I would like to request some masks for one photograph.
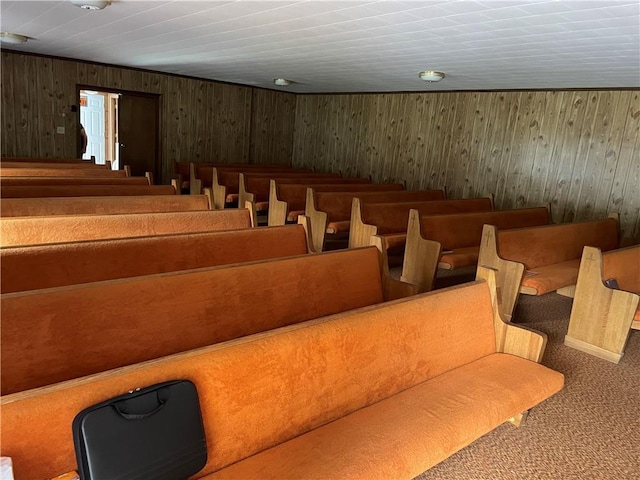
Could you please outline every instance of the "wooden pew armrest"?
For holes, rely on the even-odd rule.
[[[326,212],[316,210],[314,192],[313,188],[307,188],[305,212],[305,216],[308,217],[311,228],[311,233],[313,240],[313,247],[316,252],[320,252],[323,250],[326,230],[328,221]]]
[[[478,266],[477,273],[477,279],[483,279],[487,282],[490,292],[493,307],[494,321],[496,336],[496,351],[498,352],[510,354],[539,363],[541,361],[547,342],[547,335],[521,325],[516,325],[505,321],[500,311],[499,306],[497,290],[497,273],[495,269]]]
[[[386,249],[384,245],[384,238],[378,235],[371,236],[371,244],[375,246],[379,252],[380,270],[384,296],[385,301],[395,300],[420,293],[419,289],[419,285],[402,279],[398,280],[391,277],[389,269],[389,263]]]
[[[410,212],[407,232],[406,237],[406,242],[401,279],[408,282],[418,285],[419,291],[424,292],[432,290],[436,279],[438,263],[441,253],[442,248],[439,242],[428,240],[422,236],[419,210],[412,209]]]

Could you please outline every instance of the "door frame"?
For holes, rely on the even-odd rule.
[[[107,87],[81,83],[83,84],[76,84],[76,93],[77,111],[78,119],[76,123],[76,129],[78,129],[80,114],[80,90],[92,90],[116,94],[154,98],[156,107],[156,130],[155,134],[156,142],[156,153],[154,161],[154,169],[157,174],[153,181],[160,184],[159,180],[163,182],[162,153],[161,147],[162,129],[162,119],[161,115],[163,98],[161,94]],[[80,153],[80,146],[77,140],[76,141],[77,154]],[[119,169],[123,168],[122,162],[120,162]],[[79,132],[76,132],[76,140],[78,138]]]

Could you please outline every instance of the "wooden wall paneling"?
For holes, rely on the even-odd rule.
[[[550,203],[553,222],[559,223],[564,221],[566,203],[572,183],[572,176],[576,158],[577,139],[580,133],[586,107],[585,92],[567,92],[567,99],[566,104],[567,112],[563,123],[559,124],[559,134],[556,140],[556,145],[553,150],[553,160],[560,165],[554,179],[550,179],[551,186],[546,197]]]
[[[466,198],[476,197],[488,193],[481,191],[479,185],[484,174],[483,168],[485,161],[483,154],[484,147],[486,140],[488,110],[491,104],[487,101],[491,95],[487,93],[476,93],[472,95],[474,109],[472,113],[473,123],[469,142],[467,148],[468,152],[468,160],[464,176],[463,192],[462,196]]]
[[[384,182],[384,173],[381,167],[382,161],[381,157],[382,153],[379,146],[383,141],[379,138],[385,134],[384,127],[384,123],[383,118],[386,100],[385,94],[370,96],[371,108],[370,126],[368,136],[369,152],[368,159],[369,167],[374,183],[379,183]]]
[[[105,67],[107,83],[107,87],[120,90],[121,89],[126,89],[123,85],[123,72],[128,71],[128,70],[120,68],[114,67]],[[135,83],[138,87],[134,90],[139,90],[139,85],[139,81]]]
[[[505,132],[504,140],[504,147],[497,170],[500,172],[494,192],[496,209],[506,209],[505,196],[507,192],[507,173],[510,169],[512,154],[514,148],[513,144],[519,115],[519,92],[506,92],[504,94],[507,111],[502,124],[496,128],[504,128]]]
[[[576,151],[576,160],[573,171],[571,175],[571,186],[569,190],[563,221],[566,222],[571,222],[581,219],[580,210],[579,197],[583,182],[586,181],[585,176],[587,174],[588,158],[595,126],[600,95],[595,92],[586,92],[585,98],[586,106],[582,128],[579,134]]]
[[[541,180],[535,173],[535,166],[538,155],[541,154],[544,148],[539,151],[540,144],[544,141],[545,124],[544,120],[547,107],[547,92],[535,92],[531,95],[531,99],[525,122],[525,127],[528,127],[527,134],[524,140],[520,165],[519,185],[516,189],[516,199],[515,208],[522,208],[528,206],[527,202],[529,193],[535,188],[534,185],[539,184]],[[538,185],[537,189],[540,190],[542,187]]]
[[[461,93],[457,95],[456,101],[455,140],[452,145],[451,153],[451,157],[447,179],[447,184],[450,185],[451,198],[463,198],[465,188],[465,175],[468,165],[470,152],[469,147],[471,140],[474,119],[475,103],[475,99],[468,95]]]
[[[621,173],[615,172],[618,181],[614,181],[614,187],[615,195],[621,195],[622,199],[618,202],[619,208],[609,210],[620,211],[621,227],[630,243],[640,243],[640,91],[628,92],[631,98],[626,114],[625,130],[619,160]],[[620,184],[624,185],[620,192]],[[616,198],[612,196],[612,201]]]
[[[422,176],[419,171],[421,166],[428,162],[424,155],[425,147],[424,137],[420,133],[423,121],[429,122],[429,118],[425,118],[428,114],[429,97],[418,94],[408,94],[405,109],[403,116],[406,120],[402,133],[400,153],[403,159],[396,172],[396,178],[406,181],[406,186],[408,190],[413,190],[417,189],[422,180]]]
[[[293,145],[293,136],[295,121],[295,95],[288,93],[254,88],[252,92],[251,123],[250,162],[260,164],[279,164],[290,165]]]
[[[53,77],[53,61],[48,58],[43,58],[38,62],[37,71],[37,87],[38,93],[33,100],[37,101],[37,109],[39,118],[37,138],[39,155],[45,156],[47,152],[51,152],[55,151],[55,137],[56,133],[55,122],[55,109]]]
[[[55,157],[75,157],[77,154],[77,125],[79,117],[79,113],[72,113],[69,106],[77,104],[76,93],[77,64],[73,62],[57,60],[52,60],[55,95],[56,121],[56,126],[65,126],[66,132],[65,136],[56,134],[55,139],[55,150],[52,155]]]
[[[503,92],[492,92],[486,100],[490,104],[486,114],[486,129],[484,135],[484,143],[481,156],[482,168],[483,172],[481,176],[482,177],[478,184],[478,190],[481,194],[488,193],[493,193],[496,204],[498,200],[496,196],[498,181],[500,174],[499,170],[500,162],[504,146],[504,139],[506,131],[505,125],[508,120],[508,109]]]
[[[541,205],[545,187],[545,183],[550,166],[549,155],[549,141],[555,138],[557,124],[559,116],[557,109],[557,100],[555,92],[539,92],[535,97],[535,106],[534,117],[531,122],[531,142],[535,142],[535,150],[530,146],[528,155],[531,159],[531,171],[529,177],[529,185],[521,190],[522,207]]]
[[[538,149],[538,153],[534,167],[534,173],[537,177],[534,187],[527,197],[527,206],[535,206],[548,203],[551,190],[561,164],[558,154],[557,146],[561,138],[561,128],[565,123],[570,108],[571,92],[547,91],[547,107],[545,111],[543,123],[544,129]]]
[[[432,130],[423,131],[423,134],[427,140],[429,147],[427,161],[434,163],[433,169],[436,173],[432,187],[438,187],[445,186],[447,189],[447,195],[449,198],[449,185],[447,185],[448,170],[451,160],[451,151],[454,134],[453,125],[455,124],[456,106],[456,94],[451,92],[436,95],[438,99],[437,110],[434,114],[435,123],[432,123]],[[435,124],[436,131],[432,131]]]
[[[16,155],[26,155],[30,152],[34,152],[34,156],[39,156],[37,137],[35,130],[35,118],[31,115],[30,111],[37,111],[37,93],[34,57],[22,56],[14,59],[14,65],[20,74],[14,77],[14,86],[20,85],[21,88],[16,88],[14,100],[15,129]]]
[[[165,92],[163,96],[164,110],[163,118],[164,116],[165,139],[166,143],[165,148],[166,157],[175,162],[184,161],[189,161],[189,152],[186,152],[181,149],[181,140],[179,132],[180,119],[179,104],[180,104],[179,91],[180,86],[178,77],[168,76],[165,82]]]
[[[620,145],[625,116],[622,114],[622,126],[616,118],[619,111],[621,92],[609,91],[601,93],[598,109],[596,113],[595,126],[588,156],[585,177],[578,199],[580,209],[578,219],[601,218],[606,217],[607,213],[605,209],[610,192],[617,162],[617,154],[620,149]],[[601,203],[597,200],[601,198]]]
[[[2,68],[0,68],[0,79],[2,103],[2,108],[0,109],[1,125],[2,131],[0,137],[0,144],[2,145],[3,151],[7,156],[17,156],[16,148],[17,144],[16,139],[16,125],[14,101],[15,101],[14,76],[15,72],[14,63],[15,56],[4,52],[0,52],[2,60]]]
[[[296,95],[295,121],[292,160],[292,166],[299,167],[308,160],[309,162],[308,166],[313,166],[304,143],[310,140],[309,132],[311,124],[310,117],[311,110],[310,105],[311,97],[306,95]]]
[[[366,95],[351,95],[351,106],[349,126],[349,135],[353,139],[347,154],[347,159],[350,167],[347,171],[347,175],[353,177],[368,177],[371,173],[362,166],[366,163],[367,153],[367,141],[370,126],[368,122],[370,114],[370,105]]]

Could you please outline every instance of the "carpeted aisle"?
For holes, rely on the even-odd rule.
[[[565,374],[565,389],[532,410],[526,423],[520,429],[506,423],[415,479],[420,480],[479,480],[530,479],[631,480],[640,478],[640,331],[633,331],[621,362],[617,365],[564,346],[563,339],[567,330],[572,300],[553,293],[541,297],[521,296],[513,321],[548,334],[548,343],[542,363]]]

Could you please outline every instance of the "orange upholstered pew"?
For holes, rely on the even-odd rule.
[[[178,193],[174,187],[170,185],[77,185],[38,185],[34,186],[18,185],[3,185],[0,186],[0,197],[4,199],[7,198],[37,198],[60,197],[103,196],[124,196],[157,195],[174,195]]]
[[[627,342],[632,330],[640,330],[640,245],[634,246],[602,252],[599,248],[585,246],[581,259],[568,330],[564,341],[566,345],[617,364],[622,358]]]
[[[247,209],[230,209],[226,211],[202,211],[93,215],[54,215],[46,217],[12,217],[0,219],[0,246],[15,246],[130,237],[235,229],[251,227],[251,220]]]
[[[49,176],[31,177],[17,176],[15,177],[5,177],[0,179],[0,185],[5,186],[55,186],[88,185],[134,185],[141,186],[150,185],[149,178],[140,176],[116,178],[108,177],[56,177]]]
[[[0,248],[1,293],[8,293],[169,272],[305,254],[309,252],[306,229],[301,225],[284,226],[258,229],[252,228],[232,230],[85,241],[11,247]]]
[[[304,255],[217,267],[182,271],[39,290],[2,294],[1,373],[2,394],[12,393],[143,361],[338,312],[382,302],[384,298],[377,249],[370,249],[332,254]]]
[[[242,324],[243,317],[272,324],[275,311],[263,304],[288,305],[303,320],[344,302],[373,305],[262,333],[29,391],[1,397],[1,455],[11,455],[16,478],[48,478],[77,469],[70,426],[78,411],[132,389],[174,379],[189,379],[197,386],[207,442],[208,461],[194,479],[308,478],[310,474],[321,479],[414,478],[508,420],[518,424],[526,412],[563,388],[563,375],[539,364],[546,342],[544,335],[503,322],[493,308],[495,284],[476,282],[380,305],[380,285],[366,293],[376,274],[377,255],[373,247],[255,264],[265,268],[260,276],[274,278],[276,300],[249,298],[229,310],[210,309],[209,319],[212,325],[224,322]],[[195,316],[178,316],[169,308],[157,308],[157,298],[148,304],[149,339],[164,335],[190,343]],[[104,360],[105,353],[74,353],[76,332],[69,329],[73,337],[58,337],[75,364]],[[137,309],[129,308],[122,332],[116,331],[127,350],[142,354],[139,339],[127,334]],[[101,321],[114,320],[99,285],[89,285],[78,300],[86,304],[90,296],[106,308]],[[292,267],[295,262],[325,262],[335,260],[316,283],[316,271],[309,276]],[[347,268],[337,277],[333,268],[342,270],[353,252],[369,257],[366,266]],[[194,274],[165,275],[162,292],[181,288],[185,276]],[[255,266],[234,266],[247,282],[258,275]],[[128,299],[146,280],[140,278],[119,294]],[[78,339],[80,349],[100,346],[83,336]],[[331,289],[334,293],[324,301],[309,301],[309,291],[323,298]],[[301,275],[311,283],[311,288],[300,290]],[[199,273],[204,284],[213,270]],[[272,271],[275,262],[289,267]],[[249,289],[237,289],[242,299]],[[157,341],[144,343],[156,349]],[[352,292],[360,286],[357,300]],[[48,305],[44,296],[37,303]],[[112,300],[115,309],[122,300]],[[351,277],[342,284],[342,275]]]
[[[90,165],[95,164],[95,157],[88,159],[61,157],[22,157],[18,156],[10,157],[3,156],[0,160],[0,167],[4,164],[17,163],[23,164],[24,163],[64,164],[75,164]]]
[[[138,213],[151,213],[179,211],[209,210],[209,199],[204,195],[143,195],[139,196],[72,197],[26,198],[16,198],[2,199],[0,206],[1,218],[31,216],[70,215],[105,214]]]
[[[613,213],[610,218],[599,220],[547,225],[534,227],[504,230],[498,230],[494,225],[484,225],[478,261],[478,266],[487,266],[496,270],[500,295],[501,313],[507,318],[511,318],[518,298],[518,294],[541,295],[554,291],[560,294],[573,297],[583,248],[587,246],[597,247],[604,251],[612,250],[619,247],[619,238],[618,215]]]
[[[479,251],[484,224],[491,224],[502,230],[550,224],[549,208],[539,207],[507,210],[451,214],[421,215],[418,210],[411,210],[406,235],[406,245],[403,263],[402,278],[420,285],[421,291],[430,291],[435,281],[438,269],[456,269],[477,265]],[[384,243],[386,236],[382,236]]]
[[[344,242],[349,234],[353,198],[357,197],[366,203],[427,201],[436,200],[442,200],[446,197],[444,190],[404,191],[358,192],[317,192],[312,188],[308,188],[305,206],[305,214],[309,219],[315,248],[319,251],[323,249],[325,244],[325,236],[329,235],[331,240],[336,240]]]
[[[23,176],[29,177],[38,176],[65,177],[97,177],[120,178],[129,176],[126,170],[111,170],[104,168],[104,166],[69,168],[66,163],[64,166],[56,168],[51,166],[40,168],[30,166],[18,168],[3,165],[0,171],[0,178],[8,177]],[[71,167],[75,164],[69,164]]]

